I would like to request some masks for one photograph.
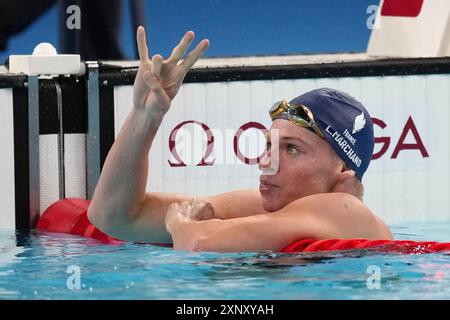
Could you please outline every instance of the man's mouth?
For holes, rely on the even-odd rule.
[[[259,189],[261,193],[262,192],[269,191],[275,189],[280,187],[276,185],[269,182],[265,180],[260,178],[260,185]]]

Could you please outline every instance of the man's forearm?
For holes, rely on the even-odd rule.
[[[133,218],[134,213],[136,213],[142,204],[145,198],[148,170],[148,155],[151,145],[163,118],[163,114],[153,114],[151,115],[144,110],[133,108],[122,127],[106,159],[103,167],[101,176],[98,183],[89,210],[89,218],[93,223],[107,232],[113,228],[120,228],[126,222]]]
[[[201,221],[193,221],[185,218],[177,217],[168,225],[173,241],[174,249],[178,250],[199,251],[234,252],[268,250],[272,250],[276,251],[296,240],[296,238],[290,242],[279,236],[282,231],[280,227],[275,227],[267,215],[259,215],[258,217],[254,216],[224,220],[217,219],[213,219]]]

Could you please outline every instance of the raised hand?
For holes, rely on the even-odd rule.
[[[188,31],[183,37],[178,45],[174,48],[170,57],[166,60],[159,54],[154,55],[150,61],[148,58],[148,50],[144,28],[140,26],[137,30],[137,42],[140,59],[139,68],[135,79],[133,91],[133,103],[135,108],[144,109],[151,113],[160,113],[165,114],[170,107],[171,102],[176,95],[187,73],[190,69],[203,54],[209,46],[209,41],[205,39],[200,42],[184,59],[182,59],[195,36],[193,31]]]

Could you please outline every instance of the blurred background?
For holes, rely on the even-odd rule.
[[[211,48],[205,53],[208,57],[229,56],[295,54],[335,52],[365,52],[371,31],[367,26],[367,21],[372,13],[367,12],[369,5],[378,5],[379,0],[326,0],[322,1],[302,0],[252,0],[248,1],[236,0],[198,0],[194,1],[176,0],[165,1],[147,0],[80,0],[76,1],[58,0],[0,0],[0,65],[11,54],[30,54],[39,42],[51,42],[60,53],[80,53],[83,60],[109,59],[118,60],[136,59],[135,40],[135,25],[140,22],[146,25],[151,54],[160,53],[167,56],[186,30],[195,30],[198,39],[207,38],[211,40]],[[68,30],[66,23],[74,12],[67,13],[67,8],[72,5],[79,6],[81,13],[81,29]]]

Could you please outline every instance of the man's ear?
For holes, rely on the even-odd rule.
[[[343,163],[341,170],[337,175],[337,179],[335,184],[333,188],[333,192],[350,192],[353,188],[353,181],[355,176],[355,172],[344,164]]]
[[[355,171],[348,167],[347,165],[343,164],[340,175],[341,175],[342,179],[344,179],[344,180],[353,178],[356,174]]]

